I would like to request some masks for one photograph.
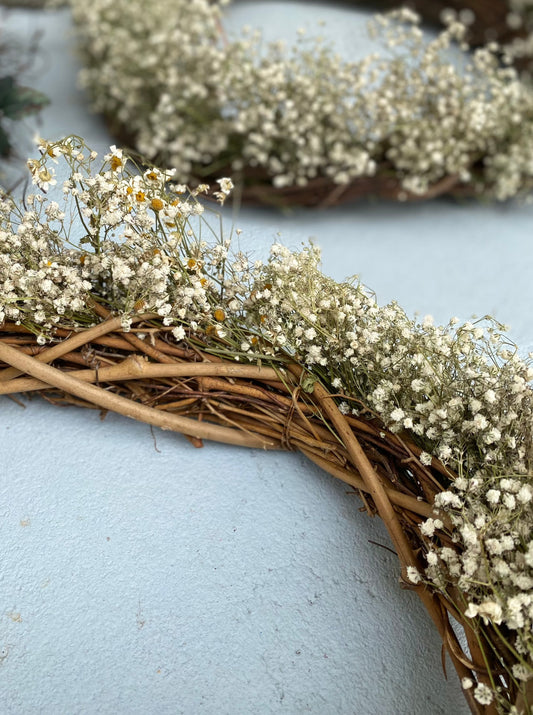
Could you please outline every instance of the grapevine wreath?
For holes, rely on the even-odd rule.
[[[225,0],[152,0],[147,11],[145,0],[70,0],[84,63],[81,78],[97,111],[102,112],[120,142],[134,147],[149,161],[176,168],[181,180],[211,181],[227,173],[241,186],[243,200],[281,205],[329,205],[363,196],[376,196],[403,200],[430,198],[443,194],[506,199],[529,190],[533,183],[533,91],[527,74],[532,47],[533,6],[529,0],[418,0],[408,3],[430,21],[444,20],[445,26],[434,40],[421,32],[420,17],[408,8],[375,17],[369,30],[381,40],[382,51],[357,62],[344,61],[325,43],[302,36],[291,49],[278,42],[265,47],[258,34],[250,33],[232,41],[223,30]],[[389,0],[367,4],[386,10],[398,3]]]
[[[528,713],[532,712],[533,638],[533,411],[532,370],[494,320],[437,326],[428,318],[416,323],[394,302],[381,308],[366,287],[354,281],[338,283],[321,273],[319,250],[310,245],[295,253],[275,243],[266,262],[249,260],[214,230],[203,230],[205,184],[192,190],[173,182],[173,171],[139,168],[116,146],[101,160],[77,136],[53,143],[41,141],[39,157],[28,162],[36,192],[18,202],[5,195],[0,204],[0,394],[39,393],[49,401],[110,410],[182,434],[199,447],[204,439],[251,447],[296,450],[358,491],[368,512],[382,517],[399,558],[403,585],[418,594],[440,634],[473,713]],[[67,167],[59,202],[46,193],[57,181],[54,165],[61,160]],[[211,197],[222,203],[233,189],[231,180],[223,177]],[[74,222],[84,228],[80,243],[71,243]]]

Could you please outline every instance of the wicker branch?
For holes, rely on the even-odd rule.
[[[499,654],[479,647],[479,637],[459,608],[460,599],[453,600],[422,585],[408,582],[407,567],[422,568],[420,556],[426,546],[418,525],[432,513],[432,500],[443,474],[453,475],[435,459],[430,468],[420,464],[415,446],[401,436],[390,433],[372,413],[356,418],[341,414],[332,395],[317,381],[309,393],[301,389],[307,374],[300,365],[290,364],[276,368],[221,361],[200,347],[173,343],[164,329],[155,330],[153,316],[137,316],[136,324],[151,337],[143,341],[133,334],[122,332],[116,319],[104,320],[94,328],[66,336],[50,348],[41,348],[25,328],[4,322],[0,329],[0,394],[37,393],[58,406],[72,404],[104,409],[189,436],[198,447],[207,439],[248,447],[297,450],[326,471],[356,489],[369,513],[378,513],[386,525],[399,558],[403,586],[416,591],[437,628],[458,675],[486,683],[488,665],[492,673],[499,672]],[[450,624],[451,613],[464,629],[470,652],[464,651]],[[481,715],[496,712],[478,705],[469,691],[464,692],[472,712]],[[510,703],[515,697],[511,684],[507,685]],[[155,350],[160,359],[145,354]]]

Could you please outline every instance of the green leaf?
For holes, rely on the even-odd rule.
[[[30,114],[37,112],[49,102],[48,98],[39,91],[26,87],[18,86],[12,76],[7,76],[0,79],[0,114],[11,119],[18,120]]]
[[[51,101],[42,93],[40,91],[25,87],[17,87],[17,98],[16,115],[12,116],[13,119],[19,119],[29,114],[35,113],[39,111]]]
[[[7,134],[4,129],[0,126],[0,156],[6,156],[9,154],[11,147]]]
[[[316,377],[310,374],[305,374],[301,379],[301,387],[304,392],[308,393],[312,393],[314,390],[314,386],[317,380]]]
[[[7,103],[12,95],[15,87],[15,82],[13,77],[10,76],[0,77],[0,107]]]

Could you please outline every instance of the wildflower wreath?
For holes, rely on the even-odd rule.
[[[532,368],[517,353],[495,321],[435,326],[430,319],[414,323],[395,302],[381,308],[366,288],[355,281],[338,283],[321,273],[319,251],[311,245],[295,253],[276,243],[267,262],[251,261],[222,238],[204,239],[203,184],[192,191],[172,182],[172,172],[129,170],[128,157],[115,147],[101,160],[75,136],[55,143],[41,142],[41,156],[28,162],[37,191],[20,203],[5,195],[0,205],[0,394],[39,393],[53,403],[96,407],[182,433],[197,447],[206,439],[249,447],[298,450],[329,473],[356,488],[368,512],[382,516],[400,561],[402,585],[416,591],[437,627],[473,713],[528,713],[532,711],[533,641],[533,413]],[[44,194],[57,180],[52,163],[61,160],[68,168],[60,204]],[[233,187],[229,179],[220,179],[214,197],[222,203]],[[79,242],[73,240],[74,224],[84,229]]]
[[[515,61],[523,68],[532,43],[528,33],[533,24],[533,10],[529,0],[454,0],[450,2],[418,1],[417,8],[433,20],[447,6],[474,8],[480,18],[476,23],[473,11],[443,13],[446,28],[433,41],[423,37],[418,16],[406,8],[375,17],[369,30],[382,41],[384,51],[355,62],[344,61],[326,44],[302,36],[291,49],[278,42],[266,47],[254,32],[229,42],[224,33],[222,8],[229,0],[154,0],[146,13],[144,0],[70,0],[85,67],[80,75],[96,110],[104,114],[113,133],[124,144],[135,147],[149,161],[176,168],[180,177],[209,181],[225,173],[239,179],[244,201],[292,205],[329,205],[367,195],[404,200],[430,198],[443,194],[476,195],[503,200],[529,190],[533,183],[533,89],[520,76]],[[493,40],[470,52],[467,41],[482,43],[489,37]]]

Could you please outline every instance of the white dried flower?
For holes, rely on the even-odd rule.
[[[430,466],[432,462],[432,457],[429,453],[425,452],[422,452],[419,458],[421,463],[426,466]]]
[[[483,705],[490,705],[494,699],[493,693],[487,685],[481,683],[476,686],[474,692],[474,696],[477,702]]]
[[[417,568],[412,566],[408,566],[407,569],[407,577],[411,583],[416,584],[420,583],[421,579],[421,575]]]

